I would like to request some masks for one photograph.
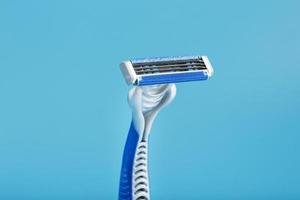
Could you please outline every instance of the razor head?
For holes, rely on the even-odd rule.
[[[213,74],[213,69],[207,57],[205,56],[184,56],[182,57],[165,57],[161,58],[139,59],[124,61],[120,64],[121,70],[126,81],[130,85],[135,85],[139,86],[150,85],[162,84],[183,82],[194,81],[206,80],[210,78]]]

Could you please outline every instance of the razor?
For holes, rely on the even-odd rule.
[[[173,101],[176,95],[176,88],[175,83],[207,80],[211,78],[213,74],[213,69],[207,56],[183,56],[179,57],[162,57],[156,58],[136,59],[124,61],[119,65],[127,85],[133,85],[128,94],[128,102],[132,110],[132,121],[129,130],[123,154],[120,180],[119,191],[119,200],[150,200],[150,193],[148,167],[148,140],[153,122],[159,111]]]

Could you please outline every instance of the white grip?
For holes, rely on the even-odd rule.
[[[147,143],[146,141],[142,141],[138,143],[134,160],[132,183],[133,193],[132,191],[133,200],[149,200],[150,198],[149,184],[148,173],[148,167],[147,162],[148,156],[147,147]]]

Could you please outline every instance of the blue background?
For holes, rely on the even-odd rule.
[[[126,101],[128,88],[123,79],[118,66],[122,60],[130,58],[202,54],[208,55],[215,69],[215,75],[211,81],[177,84],[177,96],[172,105],[162,111],[155,122],[151,136],[150,151],[151,190],[153,199],[205,199],[210,200],[233,199],[300,199],[300,113],[300,25],[299,1],[180,1],[176,0],[168,1],[25,1],[1,1],[0,6],[0,199],[27,199],[32,200],[43,199],[76,200],[117,199],[117,194],[122,152],[131,119],[131,112]]]

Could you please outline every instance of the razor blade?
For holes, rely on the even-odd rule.
[[[123,61],[120,65],[120,68],[127,83],[127,84],[139,86],[174,83],[205,80],[209,79],[213,74],[213,69],[207,57],[208,56],[183,56],[181,57],[166,57],[143,59],[139,59]]]

